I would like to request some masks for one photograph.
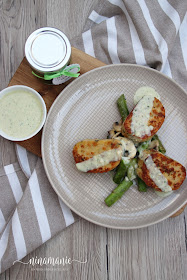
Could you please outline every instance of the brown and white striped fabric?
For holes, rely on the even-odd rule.
[[[130,63],[143,65],[154,68],[162,72],[171,77],[183,87],[187,90],[187,0],[178,0],[100,0],[99,4],[94,11],[92,11],[86,23],[83,34],[71,41],[72,45],[78,48],[108,64],[115,63]],[[0,273],[12,266],[14,261],[19,260],[62,230],[79,219],[59,198],[53,190],[46,176],[41,159],[28,152],[23,148],[17,145],[16,147],[18,162],[3,167],[0,171]]]
[[[16,145],[16,150],[18,158],[18,162],[6,166],[0,170],[0,229],[1,233],[0,236],[0,268],[2,271],[11,266],[15,260],[20,260],[30,252],[71,224],[75,222],[79,217],[71,211],[56,194],[53,190],[46,176],[41,159],[30,153],[20,146]]]

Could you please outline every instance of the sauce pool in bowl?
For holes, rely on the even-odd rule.
[[[24,86],[12,86],[5,89],[0,92],[0,135],[9,140],[18,141],[22,141],[30,138],[37,134],[41,129],[44,124],[46,117],[46,106],[41,96],[34,89]]]

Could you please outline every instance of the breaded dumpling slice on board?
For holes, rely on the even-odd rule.
[[[167,191],[177,190],[182,184],[186,177],[186,171],[185,167],[178,162],[166,156],[161,153],[154,150],[145,150],[143,153],[144,160],[139,159],[138,162],[138,167],[136,170],[137,174],[146,184],[146,185],[155,189],[158,191],[169,192]]]
[[[165,110],[160,100],[159,101],[156,97],[148,96],[144,96],[137,104],[135,107],[127,117],[122,125],[122,134],[126,137],[136,142],[143,142],[148,140],[152,138],[154,135],[159,130],[163,123],[165,118]]]
[[[73,154],[76,164],[77,169],[83,172],[96,173],[100,173],[107,172],[115,168],[120,162],[122,155],[122,150],[123,152],[122,146],[120,141],[116,139],[109,139],[103,140],[93,139],[86,139],[76,144],[73,149]]]

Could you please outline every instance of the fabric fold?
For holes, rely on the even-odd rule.
[[[0,239],[0,268],[2,272],[12,265],[14,261],[21,259],[52,237],[60,232],[65,228],[79,219],[77,215],[73,214],[71,210],[64,204],[54,191],[49,182],[45,173],[45,172],[41,158],[37,158],[37,163],[28,181],[24,173],[20,168],[18,162],[4,167],[0,172],[1,176],[0,183],[1,202],[0,213],[0,224],[1,228]],[[4,192],[2,182],[7,179],[7,176],[11,176],[18,179],[14,181],[14,192],[20,196],[18,200],[12,198],[13,194],[11,183],[4,185],[7,189],[7,193]],[[6,195],[6,200],[4,204],[3,203],[2,195]],[[25,190],[20,195],[20,188]],[[12,172],[7,173],[3,170],[8,170]],[[13,166],[17,167],[13,173]],[[33,156],[31,156],[31,161],[33,160]]]

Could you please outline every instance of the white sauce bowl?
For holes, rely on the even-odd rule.
[[[29,139],[38,133],[42,128],[45,122],[47,112],[45,103],[43,99],[38,92],[31,88],[26,86],[20,85],[14,85],[16,86],[11,86],[4,89],[0,92],[0,135],[5,138],[9,140],[16,141],[23,141]],[[24,135],[26,130],[28,131],[27,135]],[[16,124],[19,127],[16,130]]]

